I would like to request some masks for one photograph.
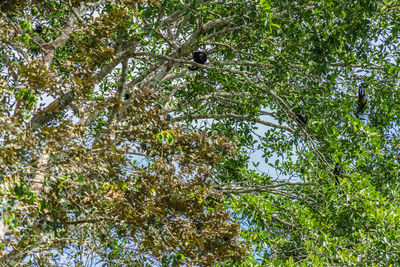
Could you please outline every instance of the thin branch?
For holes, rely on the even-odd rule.
[[[292,228],[295,228],[295,225],[292,224],[283,220],[278,217],[271,214],[270,213],[271,218],[279,223],[280,223]]]
[[[218,98],[226,100],[233,102],[236,100],[232,99],[234,97],[240,97],[238,98],[247,97],[253,97],[253,95],[249,93],[238,93],[218,92],[214,92],[212,93],[207,95],[201,96],[198,97],[189,102],[186,103],[181,107],[184,108],[196,102],[201,101],[205,101],[209,100],[213,98]],[[166,108],[169,106],[167,105],[166,104],[163,111],[165,112],[169,112],[176,111],[177,107]],[[173,100],[171,99],[170,99],[168,104]],[[180,89],[182,86],[178,87],[176,88]],[[240,101],[235,101],[238,102]]]
[[[168,44],[174,49],[177,50],[179,49],[179,46],[174,42],[167,37],[165,36],[159,31],[155,28],[152,28],[153,31],[159,36]],[[150,26],[149,25],[145,19],[144,16],[140,16],[143,22],[146,26]]]
[[[222,119],[233,118],[239,120],[243,120],[252,121],[266,126],[285,130],[291,133],[295,133],[295,130],[287,126],[284,126],[268,122],[263,120],[257,119],[251,116],[240,115],[236,114],[189,114],[191,115],[186,115],[178,117],[172,118],[171,121],[180,121],[192,118],[195,119]]]
[[[214,188],[224,194],[236,194],[257,193],[268,193],[280,195],[288,198],[295,199],[308,204],[309,205],[313,205],[313,199],[309,198],[310,199],[310,201],[306,200],[305,198],[308,198],[307,196],[303,195],[304,199],[295,195],[293,195],[283,191],[274,189],[270,187],[260,186],[258,186],[253,187],[248,187],[228,188]]]
[[[350,64],[350,65],[345,63],[337,62],[333,62],[335,63],[330,63],[330,65],[335,66],[342,67],[346,67],[350,66],[352,68],[357,68],[374,69],[379,70],[383,68],[381,65],[376,64],[372,63],[366,64]]]
[[[164,64],[164,61],[161,61],[154,64],[149,68],[145,71],[144,71],[132,81],[130,82],[126,85],[126,89],[129,91],[133,89],[135,86],[136,85],[146,79],[150,74],[154,72]]]
[[[83,20],[78,13],[77,13],[75,8],[73,8],[73,6],[71,2],[71,0],[68,1],[68,2],[70,9],[72,13],[75,17],[80,23],[84,24],[84,21]]]
[[[251,186],[245,187],[220,187],[222,186],[214,187],[214,188],[221,191],[231,190],[242,189],[250,190],[250,192],[260,190],[259,192],[262,192],[263,190],[267,190],[275,188],[277,188],[285,186],[308,186],[317,185],[314,183],[302,183],[288,182],[284,182],[286,183],[282,183],[270,185]]]
[[[215,61],[214,60],[213,65],[230,65],[247,66],[258,66],[266,68],[270,68],[273,67],[269,64],[267,64],[259,62],[243,60],[237,60],[233,61]]]
[[[188,82],[184,83],[179,85],[180,86],[175,86],[175,87],[171,92],[161,112],[163,113],[172,111],[174,109],[169,109],[168,107],[171,103],[173,99],[173,97],[177,91],[185,87],[190,83]]]
[[[171,73],[166,75],[161,82],[163,82],[178,78],[183,77],[187,72],[186,68],[185,70],[179,71],[180,72]]]
[[[222,46],[227,48],[231,50],[237,54],[241,54],[250,56],[255,57],[259,57],[256,55],[251,53],[245,52],[238,50],[231,46],[227,44],[218,42],[209,42],[206,44],[211,45]]]
[[[247,28],[251,28],[250,24],[249,24],[245,26],[240,26],[236,27],[226,28],[223,30],[213,33],[212,33],[208,35],[203,38],[205,41],[210,40],[218,36],[223,35],[228,32],[232,32],[240,30]]]

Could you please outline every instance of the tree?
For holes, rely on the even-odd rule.
[[[149,17],[139,14],[153,10],[162,14],[158,2],[140,3],[106,1],[73,3],[32,1],[29,10],[26,2],[3,4],[2,25],[2,82],[2,195],[4,199],[2,222],[2,262],[13,265],[21,262],[33,264],[69,263],[59,257],[71,254],[70,264],[81,264],[89,260],[112,264],[163,263],[175,263],[194,262],[207,265],[217,261],[240,259],[245,253],[245,247],[237,240],[238,224],[230,220],[229,212],[224,208],[221,196],[210,184],[214,166],[225,156],[235,154],[234,145],[223,136],[210,132],[194,130],[169,121],[163,107],[164,95],[158,86],[177,62],[162,58],[152,60],[149,56],[161,48],[159,40],[150,38],[152,31],[147,23]],[[189,54],[190,50],[182,48],[182,52],[166,53],[172,58]],[[192,38],[183,47],[192,47],[197,39]]]
[[[0,226],[3,262],[13,265],[21,262],[32,265],[65,264],[67,255],[71,264],[164,265],[194,264],[202,265],[243,263],[325,265],[375,264],[386,265],[399,262],[398,192],[399,160],[399,127],[398,54],[399,9],[395,1],[227,1],[223,0],[195,1],[121,1],[7,1],[1,4],[1,110],[2,140],[0,152],[3,206]],[[272,175],[249,155],[256,150],[263,152],[262,160],[278,175]],[[194,51],[205,51],[208,56],[207,64],[194,64],[191,57]],[[360,86],[364,93],[362,113],[358,111]],[[197,71],[188,71],[189,66],[197,67]]]

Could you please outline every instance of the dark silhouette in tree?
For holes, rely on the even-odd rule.
[[[197,51],[193,53],[193,58],[194,62],[201,64],[204,64],[207,60],[207,54],[205,52]],[[198,67],[194,66],[191,66],[190,65],[189,70],[195,71],[193,70],[198,70]]]

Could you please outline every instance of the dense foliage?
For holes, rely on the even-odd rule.
[[[249,265],[253,264],[294,265],[388,265],[400,262],[400,181],[400,123],[399,58],[400,7],[397,1],[328,1],[276,1],[178,0],[20,1],[0,1],[0,126],[0,168],[2,211],[0,224],[1,262],[10,265],[152,265]],[[195,64],[191,58],[194,51],[205,51],[209,60],[204,64]]]

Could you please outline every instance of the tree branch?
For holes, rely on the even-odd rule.
[[[252,121],[266,126],[285,130],[291,133],[295,133],[295,130],[287,126],[284,126],[268,122],[263,120],[257,119],[251,116],[240,115],[236,114],[191,114],[189,115],[188,115],[172,118],[171,121],[180,121],[192,118],[195,119],[222,119],[233,118],[239,120],[243,120]]]

